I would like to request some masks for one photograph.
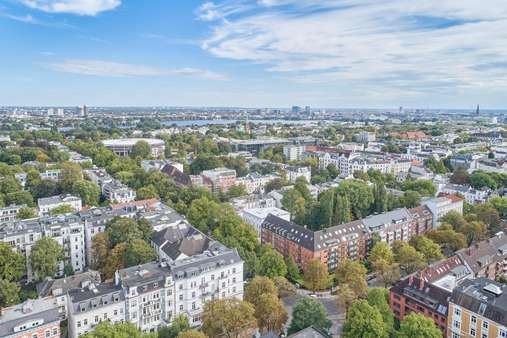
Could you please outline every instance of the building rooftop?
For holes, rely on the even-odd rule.
[[[123,138],[121,139],[112,139],[104,140],[103,139],[102,144],[107,147],[110,146],[110,147],[117,146],[134,146],[137,142],[142,141],[143,141],[147,142],[150,146],[154,146],[165,145],[164,141],[160,139],[148,138]]]

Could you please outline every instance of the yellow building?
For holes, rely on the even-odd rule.
[[[447,338],[507,338],[507,292],[507,288],[501,284],[486,278],[477,278],[477,279],[464,281],[459,287],[455,288],[449,302],[449,307],[447,327]]]

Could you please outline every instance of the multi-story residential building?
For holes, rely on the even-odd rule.
[[[163,230],[167,228],[174,227],[184,221],[184,217],[182,216],[173,209],[164,204],[160,203],[151,210],[147,210],[139,214],[139,218],[140,217],[148,221],[152,226],[155,231],[159,231]]]
[[[214,241],[206,250],[190,257],[180,254],[176,260],[149,263],[120,270],[115,275],[114,283],[91,285],[85,289],[75,289],[68,292],[69,324],[69,332],[71,338],[88,331],[100,321],[109,320],[114,322],[127,321],[132,323],[143,332],[153,332],[164,326],[170,325],[174,318],[181,314],[186,315],[192,326],[200,325],[204,302],[212,299],[235,298],[243,299],[243,262],[235,250],[229,249]]]
[[[118,181],[119,180],[113,180],[112,182],[106,183],[102,186],[102,193],[106,199],[113,203],[124,203],[134,201],[136,198],[136,194],[135,190],[134,190]]]
[[[45,216],[49,215],[51,210],[66,205],[70,206],[73,210],[78,211],[82,209],[82,203],[81,198],[68,194],[64,195],[60,195],[44,198],[39,198],[38,200],[39,216]]]
[[[135,145],[138,141],[143,141],[149,144],[151,151],[151,155],[154,157],[158,157],[164,154],[165,148],[165,143],[162,139],[144,138],[126,138],[122,139],[111,139],[102,141],[102,144],[107,148],[113,151],[116,155],[121,156],[128,156]]]
[[[440,223],[440,219],[448,213],[454,211],[460,214],[463,214],[463,199],[455,195],[444,195],[439,197],[433,198],[423,201],[423,205],[427,206],[427,207],[431,212],[433,216],[433,228],[439,227]]]
[[[1,208],[0,209],[0,224],[15,221],[18,213],[20,209],[26,207],[25,203],[22,205],[12,205]]]
[[[308,184],[311,180],[311,167],[303,167],[289,166],[285,168],[287,172],[287,180],[292,183],[296,182],[297,178],[302,177],[304,177],[307,183],[308,181]]]
[[[500,232],[493,237],[476,243],[467,248],[462,249],[456,252],[456,253],[468,266],[472,271],[474,277],[484,277],[494,279],[507,276],[507,234]]]
[[[213,192],[218,192],[220,191],[227,192],[230,188],[236,184],[236,172],[234,169],[222,168],[216,168],[211,170],[206,170],[201,173],[201,175],[204,179],[210,181]]]
[[[376,140],[376,136],[374,132],[371,132],[363,131],[355,135],[355,138],[357,142],[366,144],[370,142],[374,142]]]
[[[303,154],[305,151],[305,146],[303,145],[287,145],[283,147],[283,153],[285,157],[288,161],[297,161],[302,160],[303,156]]]
[[[507,337],[507,300],[506,287],[502,284],[486,278],[479,278],[472,280],[465,280],[461,285],[454,289],[449,301],[447,328],[447,338],[475,338],[479,337],[484,338],[502,338]]]
[[[238,212],[245,209],[256,208],[266,208],[275,207],[276,203],[274,199],[266,195],[254,194],[249,194],[251,195],[242,196],[230,199],[230,202]]]
[[[269,214],[261,226],[261,242],[272,246],[285,257],[292,256],[298,265],[304,270],[311,259],[318,259],[329,266],[330,270],[334,269],[339,261],[344,258],[355,259],[361,259],[365,257],[369,248],[371,240],[373,234],[378,234],[382,240],[390,244],[395,240],[403,240],[408,241],[414,235],[424,233],[419,231],[426,231],[427,227],[419,225],[421,209],[417,208],[408,210],[403,208],[347,223],[315,231],[273,215]],[[424,214],[424,222],[428,222],[429,214]]]
[[[126,311],[125,295],[121,286],[114,283],[109,283],[97,284],[89,282],[77,288],[69,290],[67,294],[68,322],[68,330],[70,338],[76,338],[83,334],[92,331],[93,327],[103,321],[109,321],[113,323],[124,322],[126,317],[125,311]]]
[[[53,297],[34,299],[30,299],[23,303],[11,307],[3,308],[0,318],[0,337],[19,338],[61,338],[61,323],[65,318],[65,312],[63,307],[59,305]]]
[[[264,193],[265,186],[274,179],[279,178],[279,176],[274,174],[262,175],[255,172],[254,173],[250,173],[243,177],[236,178],[236,184],[239,185],[241,184],[245,186],[246,191],[248,194],[257,193]]]
[[[480,189],[475,189],[468,185],[447,184],[440,189],[442,193],[455,195],[458,194],[462,196],[468,204],[481,204],[486,202],[492,193],[491,189],[486,188]]]
[[[254,208],[244,209],[240,214],[243,220],[247,223],[253,226],[256,230],[260,239],[261,233],[261,226],[267,216],[271,214],[281,218],[287,221],[290,221],[291,216],[289,212],[285,210],[279,208],[273,207],[267,208]]]
[[[40,178],[43,179],[48,179],[52,180],[57,181],[60,179],[61,171],[60,169],[49,169],[51,170],[47,170],[44,172],[40,173]]]
[[[183,172],[184,170],[183,164],[170,160],[165,159],[167,160],[142,160],[141,163],[141,167],[142,167],[144,171],[148,172],[152,170],[159,171],[161,171],[166,165],[172,166],[179,170],[179,171]]]
[[[432,319],[439,328],[445,333],[447,328],[448,300],[451,294],[451,292],[432,284],[428,283],[422,278],[418,278],[412,275],[398,282],[390,289],[389,302],[390,307],[396,319],[402,321],[409,313],[418,313]]]
[[[433,226],[433,216],[431,212],[427,206],[421,204],[421,206],[409,209],[411,215],[416,223],[415,226],[415,234],[420,235],[432,230]]]

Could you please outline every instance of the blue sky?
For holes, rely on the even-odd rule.
[[[505,108],[507,95],[507,3],[503,0],[232,0],[217,1],[176,0],[0,0],[0,105],[131,105],[285,107],[298,104],[319,107],[367,107],[472,108],[479,102],[483,108]]]

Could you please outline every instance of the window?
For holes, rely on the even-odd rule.
[[[167,291],[167,295],[170,296],[172,295],[172,289],[168,289]]]
[[[470,331],[470,335],[474,337],[476,336],[476,329],[475,328],[471,328]]]
[[[461,316],[461,311],[460,309],[456,307],[454,310],[454,314],[457,316]]]
[[[183,284],[180,284],[179,287],[180,290],[184,289],[183,288]]]
[[[471,318],[471,324],[475,326],[477,322],[477,317],[472,315]]]
[[[453,323],[453,327],[456,329],[460,329],[460,322],[458,320],[454,320]]]
[[[83,325],[87,325],[88,324],[88,320],[86,319],[83,320]]]
[[[215,279],[215,275],[213,273],[211,276],[211,280],[214,280]]]
[[[103,316],[104,320],[108,319],[107,318],[107,313],[104,313]]]
[[[460,335],[454,332],[453,331],[452,338],[460,338]]]
[[[134,300],[133,302],[132,300],[131,307],[136,307],[137,306],[137,302]]]
[[[180,294],[179,296],[179,300],[183,300],[183,294]]]
[[[116,308],[114,311],[114,312],[115,317],[118,313],[118,311]]]
[[[483,321],[482,323],[482,327],[484,330],[488,330],[489,326],[489,323],[487,321]]]
[[[98,323],[99,319],[98,315],[97,317],[96,315],[94,319],[95,323]]]
[[[47,338],[51,336],[51,334],[50,330],[46,330],[45,333],[45,337]]]
[[[499,329],[499,336],[503,338],[507,337],[507,331],[504,329]]]
[[[236,273],[236,268],[233,268],[232,271],[232,273]]]
[[[33,334],[32,337],[33,338],[38,338],[38,335],[37,334]]]
[[[81,321],[77,321],[77,326],[78,328],[81,327]]]
[[[179,311],[183,311],[183,305],[180,305],[179,309],[181,310]]]
[[[194,290],[192,293],[192,298],[195,298],[195,294],[196,295]]]
[[[53,334],[53,336],[58,334],[58,328],[53,328],[52,332]]]

